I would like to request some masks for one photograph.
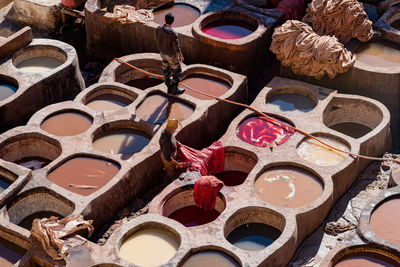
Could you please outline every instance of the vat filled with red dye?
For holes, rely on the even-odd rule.
[[[276,122],[269,118],[260,116],[254,116],[246,119],[240,123],[237,131],[237,135],[242,141],[246,142],[255,146],[264,147],[272,147],[276,146],[281,145],[288,141],[293,134],[295,133],[293,129],[285,125],[289,123],[283,120],[271,117],[279,122]],[[278,123],[282,121],[282,124]]]

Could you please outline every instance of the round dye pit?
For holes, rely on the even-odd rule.
[[[168,217],[177,221],[187,227],[192,227],[201,225],[206,224],[215,220],[220,214],[221,213],[214,209],[210,211],[206,211],[193,205],[191,206],[187,206],[177,210],[170,214]]]
[[[157,94],[146,97],[146,98],[141,105],[137,108],[136,113],[137,117],[145,121],[155,124],[161,124],[168,119],[176,119],[181,121],[189,117],[193,113],[194,109],[193,107],[183,102]]]
[[[284,125],[278,125],[268,118],[259,116],[260,117],[251,117],[241,122],[238,128],[237,132],[237,136],[242,140],[246,142],[255,146],[264,147],[273,147],[277,145],[281,145],[288,141],[291,136],[295,133],[294,130]],[[288,124],[287,122],[274,118],[275,119],[284,123]]]
[[[26,157],[13,162],[15,163],[26,168],[33,170],[37,170],[42,168],[49,164],[51,161],[45,158],[39,157]]]
[[[206,34],[223,39],[237,39],[245,37],[249,35],[256,30],[254,26],[243,21],[235,20],[217,20],[206,25],[202,30]]]
[[[44,120],[44,121],[41,125],[41,129],[55,135],[60,136],[73,136],[85,132],[92,124],[92,119],[87,116],[77,112],[66,112],[52,115]]]
[[[133,102],[129,99],[118,95],[110,94],[104,94],[96,97],[90,100],[86,105],[90,108],[94,110],[102,112],[103,111],[112,110],[116,110],[124,107],[132,103]]]
[[[50,173],[48,174],[47,179],[64,188],[72,192],[85,196],[89,195],[98,190],[114,177],[118,172],[120,168],[117,164],[106,160],[81,156],[67,160]]]
[[[134,87],[142,90],[159,85],[165,82],[161,79],[153,78],[147,77],[149,78],[143,78],[135,79],[125,83],[126,85]]]
[[[400,49],[391,43],[387,42],[380,41],[380,42],[375,41],[364,44],[360,45],[355,51],[357,60],[359,62],[366,65],[375,67],[384,68],[399,67],[400,63]]]
[[[49,57],[34,57],[23,61],[16,66],[21,71],[33,73],[42,72],[48,71],[57,67],[63,64],[64,63],[60,60],[55,58]]]
[[[12,95],[17,91],[17,87],[9,83],[2,81],[0,81],[0,101],[1,101],[7,98]]]
[[[222,252],[218,251],[202,251],[192,255],[183,263],[182,267],[201,267],[208,266],[229,267],[239,267],[240,265],[233,259],[229,256]]]
[[[20,260],[26,252],[25,250],[18,246],[2,238],[0,238],[0,266],[5,267],[9,267],[14,266],[14,264]]]
[[[124,241],[119,250],[119,256],[123,259],[140,266],[159,266],[164,264],[170,260],[175,254],[179,246],[177,239],[171,234],[165,231],[158,229],[145,229],[137,232]]]
[[[267,105],[278,106],[281,111],[285,112],[289,112],[295,114],[301,114],[306,113],[314,109],[316,105],[316,103],[311,99],[310,98],[303,95],[291,93],[287,93],[289,94],[280,94],[276,95],[269,99]]]
[[[272,244],[275,240],[279,238],[281,231],[273,227],[266,224],[260,223],[247,223],[236,228],[227,236],[227,240],[231,243],[237,247],[244,250],[251,251],[256,251],[261,250]]]
[[[230,171],[226,171],[216,174],[215,176],[220,180],[224,182],[225,186],[236,186],[242,184],[246,179],[248,175],[248,173],[246,172],[234,170],[228,170]]]
[[[398,199],[393,199],[385,202],[381,205],[372,213],[370,221],[370,226],[372,231],[378,236],[385,240],[395,243],[400,243],[400,229],[399,225],[400,219],[400,199],[396,198]]]
[[[0,194],[8,188],[13,182],[14,181],[12,181],[6,177],[5,177],[0,174]]]
[[[138,152],[142,150],[150,141],[151,137],[142,131],[130,129],[122,129],[118,130],[115,130],[108,133],[95,140],[93,143],[93,147],[97,150],[105,153],[116,154],[130,154]]]
[[[181,82],[188,86],[201,92],[213,95],[219,97],[226,93],[231,87],[229,83],[222,79],[215,77],[203,74],[192,74],[185,77]],[[180,88],[186,89],[185,93],[198,99],[205,100],[213,100],[214,98],[199,93],[189,89],[183,85],[180,85]]]
[[[174,15],[175,19],[172,25],[172,27],[178,27],[185,26],[191,24],[200,16],[200,12],[195,8],[189,5],[185,4],[176,4],[172,5],[169,5],[153,11],[154,17],[154,22],[162,26],[165,22],[165,16],[167,13],[171,13]]]
[[[28,230],[30,230],[32,226],[33,221],[37,218],[40,219],[45,218],[49,218],[53,216],[57,217],[60,219],[64,218],[64,216],[52,211],[38,211],[40,212],[36,212],[24,218],[23,219],[23,220],[18,223],[18,225]]]
[[[359,138],[365,135],[371,131],[372,129],[369,127],[365,125],[357,123],[351,122],[345,122],[341,123],[335,124],[329,127],[330,128],[337,131],[352,137],[355,138]]]
[[[389,25],[392,27],[399,31],[400,31],[400,19],[394,21]]]
[[[304,206],[316,200],[323,192],[323,185],[319,179],[310,172],[293,167],[281,167],[279,168],[269,169],[258,177],[254,185],[257,196],[266,202],[277,206],[293,208]]]
[[[337,267],[361,267],[359,266],[366,267],[396,267],[400,264],[394,259],[379,253],[370,251],[365,251],[363,252],[356,252],[348,254],[340,259],[334,266]]]
[[[348,156],[347,154],[333,150],[319,142],[313,139],[308,138],[300,143],[297,149],[297,152],[300,157],[307,161],[320,166],[332,166],[338,164],[346,159]],[[327,144],[343,151],[350,151],[348,147],[341,142],[331,138],[317,136],[318,139]]]

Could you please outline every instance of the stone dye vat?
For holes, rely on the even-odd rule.
[[[92,124],[92,118],[79,112],[73,111],[69,111],[61,113],[56,114],[52,114],[44,120],[40,127],[45,131],[51,134],[58,136],[73,136],[85,132]]]
[[[400,107],[397,100],[400,99],[400,93],[398,89],[400,86],[400,51],[399,49],[400,37],[398,43],[391,42],[387,40],[372,40],[366,43],[349,43],[347,48],[356,54],[356,61],[352,68],[345,73],[340,74],[332,79],[326,77],[320,80],[304,76],[298,76],[293,74],[289,68],[281,67],[281,76],[303,81],[318,85],[336,89],[341,93],[361,95],[372,98],[384,104],[390,112],[391,116],[391,131],[394,137],[400,135],[400,126],[399,122]],[[393,138],[394,147],[400,146],[399,138]],[[363,129],[354,138],[366,133],[369,129]],[[352,127],[353,125],[343,125]]]
[[[119,256],[125,260],[141,266],[156,266],[161,265],[169,261],[175,254],[179,246],[178,240],[169,232],[154,228],[150,228],[146,229],[140,230],[128,237],[122,244],[119,250]],[[156,258],[154,253],[156,253]]]
[[[110,1],[88,0],[85,5],[85,19],[87,48],[89,53],[99,59],[110,60],[124,54],[148,52],[159,52],[156,37],[156,29],[160,24],[164,24],[164,17],[167,12],[176,13],[175,21],[172,25],[179,38],[186,64],[201,63],[216,66],[243,74],[251,74],[253,70],[257,70],[267,62],[269,57],[268,50],[268,40],[270,40],[273,29],[278,23],[279,18],[251,12],[239,7],[233,7],[234,2],[219,4],[210,4],[209,0],[189,1],[168,4],[152,11],[155,16],[155,20],[142,23],[131,23],[123,24],[118,21],[113,21],[112,14],[105,11],[105,5]],[[250,34],[239,39],[223,39],[206,34],[202,30],[207,26],[222,18],[227,22],[233,21],[251,29]],[[133,79],[130,85],[135,87]]]
[[[117,164],[111,161],[91,157],[83,156],[80,156],[69,159],[53,170],[47,175],[47,179],[60,186],[72,192],[85,196],[89,195],[98,190],[113,178],[118,172],[120,168]]]
[[[182,267],[194,267],[209,266],[232,267],[238,267],[240,266],[238,262],[223,252],[210,250],[206,250],[204,251],[198,252],[192,255],[183,263]]]
[[[292,207],[290,208],[300,207],[310,203],[317,199],[323,193],[323,186],[318,177],[311,173],[302,169],[289,166],[274,168],[268,169],[259,176],[255,182],[254,187],[258,197],[271,204],[282,207]]]
[[[391,41],[395,43],[400,44],[400,7],[396,1],[387,1],[378,9],[383,14],[373,25],[376,30],[381,33],[384,39]]]
[[[23,256],[26,252],[24,249],[2,238],[0,238],[0,265],[5,267],[8,266],[12,266],[18,262]]]
[[[220,21],[214,21],[209,24],[205,25],[202,31],[208,35],[223,39],[239,39],[247,36],[256,30],[253,25],[244,23],[240,21],[228,20],[222,20]]]
[[[182,121],[191,116],[194,110],[194,107],[185,102],[181,101],[177,98],[168,97],[161,94],[153,94],[148,96],[139,106],[136,111],[137,116],[141,119],[147,122],[154,124],[161,124],[168,119],[176,119]]]
[[[165,16],[167,13],[171,13],[174,15],[175,19],[173,23],[173,27],[180,27],[192,24],[200,15],[200,11],[197,8],[190,5],[181,3],[175,4],[168,4],[153,11],[154,17],[154,22],[160,25],[165,24]]]
[[[21,43],[21,49],[17,51],[11,49],[0,66],[0,101],[0,130],[4,131],[16,126],[25,124],[28,120],[30,116],[43,107],[55,103],[74,98],[84,87],[84,82],[79,69],[78,59],[75,49],[71,46],[67,44],[56,40],[44,39],[34,39],[27,45]],[[21,38],[18,34],[15,38]]]
[[[215,99],[209,96],[202,94],[190,89],[193,88],[203,93],[210,94],[219,97],[225,94],[229,90],[231,86],[229,83],[222,79],[204,74],[190,74],[182,78],[181,82],[185,85],[180,85],[180,87],[186,90],[185,94],[187,94],[201,100],[210,100]]]

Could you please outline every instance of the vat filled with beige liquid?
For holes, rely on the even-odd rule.
[[[123,241],[119,249],[119,255],[122,259],[139,266],[159,266],[168,262],[175,254],[179,247],[179,240],[172,234],[164,230],[156,228],[149,228],[147,229],[143,229],[136,232]]]
[[[20,70],[24,72],[36,73],[41,72],[45,72],[53,69],[63,64],[64,63],[60,60],[55,58],[49,57],[34,57],[21,62],[16,67]]]
[[[44,120],[40,127],[45,131],[52,134],[59,136],[73,136],[85,132],[92,124],[92,118],[79,112],[75,111],[66,111],[68,112],[63,112],[51,115]]]
[[[297,208],[311,203],[317,199],[323,192],[323,185],[319,178],[312,173],[301,168],[289,166],[277,167],[268,169],[257,178],[254,184],[254,189],[258,197],[268,203],[281,207]]]
[[[305,138],[300,144],[297,148],[297,154],[306,161],[321,166],[331,166],[339,164],[347,158],[348,154],[334,150],[316,140],[309,138]],[[341,150],[349,152],[349,147],[342,142],[338,140],[333,138],[320,136],[316,136],[319,140],[331,146]]]
[[[189,117],[194,112],[194,107],[178,99],[174,98],[167,97],[161,94],[154,94],[145,98],[145,99],[136,110],[136,114],[138,118],[147,122],[155,124],[162,124],[165,120],[170,119],[177,119],[178,121],[182,121]]]
[[[53,170],[47,175],[47,179],[69,191],[85,196],[87,196],[97,191],[114,177],[118,173],[120,166],[111,161],[103,159],[84,156],[76,156],[78,157],[71,158],[65,161]]]
[[[389,42],[383,41],[373,41],[364,44],[360,44],[356,49],[355,52],[358,63],[369,66],[379,68],[391,68],[400,66],[400,50],[398,46]]]
[[[98,111],[102,112],[103,111],[113,110],[117,110],[122,108],[132,103],[132,100],[129,99],[122,96],[117,95],[113,94],[103,94],[95,97],[89,100],[89,102],[85,105],[92,109]]]

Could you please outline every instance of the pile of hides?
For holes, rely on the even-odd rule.
[[[111,22],[118,21],[122,23],[122,24],[131,23],[137,23],[135,22],[145,23],[154,20],[154,16],[152,12],[148,10],[142,9],[136,9],[136,8],[129,5],[115,5],[113,15]]]
[[[214,176],[203,176],[196,181],[194,187],[194,199],[196,206],[206,211],[210,211],[214,209],[218,192],[219,192],[224,185],[224,183],[220,180]]]
[[[284,66],[289,66],[296,75],[307,75],[320,79],[327,74],[330,78],[334,78],[337,74],[346,72],[352,67],[355,62],[355,56],[340,43],[336,37],[326,36],[321,36],[315,33],[311,27],[306,24],[299,21],[289,20],[279,27],[275,29],[272,39],[270,50],[274,53]]]
[[[177,142],[178,156],[178,162],[191,163],[191,164],[188,168],[189,171],[198,171],[203,176],[219,173],[224,170],[224,147],[221,141],[216,141],[210,146],[201,150],[197,150],[189,147]]]
[[[173,0],[136,0],[136,9],[152,9],[160,7],[168,3],[172,3],[175,1]]]
[[[364,43],[368,41],[373,37],[372,23],[363,9],[363,4],[358,2],[357,0],[313,0],[308,6],[306,14],[303,19],[303,21],[311,23],[312,27],[318,35],[325,35],[336,36],[339,41],[344,43],[348,42],[351,38],[356,38]]]
[[[82,215],[72,214],[58,221],[58,217],[53,216],[49,218],[38,219],[34,219],[31,230],[31,235],[40,242],[46,254],[47,254],[55,260],[60,260],[68,256],[68,247],[73,247],[83,245],[86,239],[74,234],[78,231],[84,229],[88,229],[88,236],[90,237],[93,232],[94,228],[92,225],[92,220],[86,221],[84,220]]]

